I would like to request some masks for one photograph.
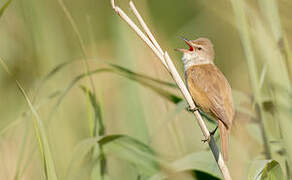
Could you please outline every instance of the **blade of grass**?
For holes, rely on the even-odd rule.
[[[81,168],[77,166],[83,163],[79,163],[86,158],[86,155],[90,153],[92,149],[96,146],[98,140],[102,138],[103,137],[95,138],[97,137],[92,138],[94,137],[83,140],[76,145],[73,150],[72,156],[68,164],[65,175],[65,179],[74,179],[76,171],[80,170]],[[77,174],[79,174],[78,171]]]
[[[284,179],[282,171],[280,165],[277,161],[273,160],[257,160],[253,162],[250,168],[250,170],[248,174],[248,180],[282,180]]]
[[[81,80],[82,79],[89,75],[92,75],[104,72],[108,72],[115,73],[115,70],[108,68],[100,68],[102,69],[97,69],[90,72],[88,73],[90,74],[85,73],[77,76],[73,79],[65,89],[59,98],[55,106],[55,110],[57,106],[59,106],[65,96],[67,95],[71,88],[73,88],[75,84]],[[167,91],[160,88],[154,86],[148,83],[141,81],[137,81],[136,79],[132,78],[130,79],[135,80],[138,82],[152,89],[160,95],[164,96],[165,97],[175,103],[177,103],[181,101],[182,99],[179,97]],[[118,74],[124,76],[126,75],[124,74]],[[126,77],[128,77],[127,75]]]
[[[166,127],[167,127],[168,124],[173,121],[180,112],[186,109],[187,105],[185,101],[180,101],[182,102],[177,103],[174,110],[168,112],[166,117],[159,121],[162,121],[155,127],[154,128],[152,134],[151,133],[149,140],[150,138],[150,144],[152,139],[153,140],[156,139],[156,136],[159,136],[162,129]],[[183,147],[182,143],[181,146],[182,147]]]
[[[7,0],[7,2],[1,7],[0,12],[0,17],[2,17],[2,15],[3,15],[5,11],[8,7],[12,1],[13,0]]]
[[[30,110],[26,110],[28,111],[22,112],[18,116],[15,121],[13,121],[6,126],[2,129],[1,128],[0,134],[0,138],[3,135],[9,130],[16,126],[20,123],[21,123],[23,119],[21,118],[27,118],[25,117],[29,116],[31,111]],[[60,92],[62,91],[56,91],[50,94],[44,99],[37,104],[33,106],[37,110],[42,107],[46,105],[54,98],[55,98],[62,93]]]
[[[130,79],[139,79],[148,80],[154,83],[158,83],[160,85],[164,85],[168,87],[175,88],[177,88],[177,85],[173,83],[160,80],[156,79],[146,75],[137,73],[130,70],[126,68],[115,64],[109,63],[107,64],[109,65],[115,69],[118,70],[116,71],[122,73]]]
[[[60,106],[59,105],[62,101],[63,99],[74,85],[79,81],[84,78],[90,75],[91,75],[103,72],[109,72],[112,70],[108,68],[100,68],[102,69],[97,69],[88,73],[86,73],[76,76],[69,84],[65,89],[59,98],[56,104],[56,106]]]
[[[93,109],[94,113],[94,118],[92,123],[89,124],[93,124],[92,135],[92,137],[96,137],[97,138],[105,135],[105,130],[102,113],[102,110],[99,103],[96,98],[95,94],[90,91],[89,89],[84,86],[80,86],[84,93],[89,95],[89,101]],[[101,147],[98,143],[94,148],[92,156],[93,160],[96,160],[99,156],[99,159],[93,169],[94,178],[95,177],[100,177],[97,179],[99,179],[103,180],[106,174],[106,169],[107,169],[106,165],[107,160],[105,155],[104,154],[102,146]],[[99,168],[98,169],[96,173],[95,168]]]
[[[153,151],[150,147],[136,139],[126,135],[117,134],[115,135],[109,135],[97,138],[92,138],[86,139],[82,141],[74,148],[72,156],[67,170],[66,177],[70,179],[70,172],[74,172],[74,167],[77,163],[79,161],[83,160],[90,151],[95,147],[97,143],[104,148],[104,151],[107,156],[111,155],[127,161],[136,165],[134,166],[142,171],[144,175],[152,175],[160,170],[158,163],[163,164],[161,165],[167,166],[166,162],[160,159],[155,156]],[[78,169],[80,167],[75,167]]]
[[[173,87],[171,88],[177,87],[170,83],[158,80],[155,79],[144,75],[133,72],[127,69],[117,65],[111,64],[108,65],[112,68],[110,69],[100,69],[90,72],[90,76],[91,75],[95,73],[106,72],[111,72],[123,76],[141,83],[142,84],[146,86],[148,86],[161,95],[163,95],[173,102],[177,103],[182,100],[176,96],[171,94],[166,91],[152,85],[149,83],[153,83],[159,85],[164,85],[167,87]],[[86,77],[87,74],[81,74],[72,80],[72,81],[62,94],[59,99],[58,104],[62,101],[63,98],[78,81],[85,77]],[[71,63],[62,63],[51,71],[46,77],[45,80],[47,80],[64,67]],[[93,95],[92,93],[89,93],[92,102]]]
[[[51,180],[58,180],[57,175],[55,169],[53,158],[50,149],[49,144],[43,124],[36,110],[32,104],[24,89],[20,83],[16,78],[15,82],[18,88],[23,96],[33,115],[34,116],[33,121],[35,135],[38,141],[39,146],[42,157],[45,172],[46,179]],[[2,58],[0,58],[0,63],[1,65],[10,76],[14,78],[13,74],[10,71],[6,65]]]
[[[104,68],[105,71],[107,71],[106,69],[108,69],[108,71],[115,71],[115,72],[121,74],[119,75],[125,76],[130,79],[138,81],[138,80],[149,81],[152,83],[157,83],[158,86],[163,85],[167,87],[173,88],[177,88],[177,86],[173,83],[160,80],[154,78],[143,74],[134,72],[124,67],[114,64],[105,62],[100,60],[99,62],[108,66],[110,67],[108,68]],[[79,60],[75,60],[71,61],[67,61],[62,63],[58,65],[49,72],[43,79],[39,85],[38,88],[39,89],[51,78],[57,73],[65,67],[71,64],[72,63],[76,62]],[[78,81],[83,78],[86,77],[86,74],[82,74],[84,75],[79,75],[83,77],[77,77],[74,79],[80,79],[76,81]],[[91,75],[97,73],[96,70],[90,71],[88,75]]]
[[[164,81],[139,73],[137,73],[131,70],[121,66],[115,64],[109,63],[102,61],[98,61],[110,67],[108,70],[103,71],[103,72],[107,72],[114,73],[127,78],[135,81],[151,89],[174,104],[179,104],[182,100],[183,99],[161,88],[161,85],[166,87],[173,88],[177,88],[177,86],[173,83]],[[56,73],[66,66],[77,61],[70,61],[68,62],[62,63],[58,65],[51,71],[47,74],[42,82],[44,82],[48,80]],[[247,102],[251,101],[249,97],[245,94],[241,92],[234,90],[233,89],[233,93],[236,98],[236,101],[238,98],[241,102],[243,99],[246,103]],[[86,76],[84,75],[86,74],[75,77],[76,81],[74,79],[72,82],[70,86],[68,86],[67,90],[64,91],[64,93],[67,93],[74,85],[76,83],[84,77]],[[248,115],[254,115],[246,109],[243,109],[238,106],[237,110],[242,111],[240,110],[244,110],[244,113]],[[202,112],[200,113],[210,121],[210,118],[204,113]],[[93,75],[95,73],[100,73],[98,72],[91,71],[89,75]]]
[[[22,179],[21,178],[21,173],[22,169],[21,164],[23,162],[25,150],[25,147],[27,143],[29,128],[27,123],[25,123],[24,135],[21,142],[21,147],[19,149],[18,157],[16,167],[15,174],[13,179],[16,180]]]
[[[281,21],[278,10],[278,2],[273,0],[265,1],[258,1],[260,7],[261,13],[266,24],[259,23],[255,25],[258,25],[254,28],[257,30],[255,35],[258,39],[257,40],[261,48],[259,48],[261,55],[265,61],[270,61],[267,75],[268,79],[267,86],[271,87],[271,93],[270,98],[273,99],[274,112],[271,108],[267,111],[275,117],[277,117],[277,120],[274,120],[274,125],[272,125],[270,130],[271,136],[280,139],[284,142],[280,148],[284,148],[287,153],[278,156],[276,152],[274,158],[280,163],[282,167],[285,167],[286,160],[288,160],[290,168],[285,171],[288,176],[292,171],[292,166],[291,168],[292,160],[292,150],[291,152],[292,145],[289,132],[292,130],[291,117],[291,104],[289,100],[289,96],[280,89],[283,88],[288,92],[292,90],[291,83],[291,73],[288,65],[289,59],[285,51],[287,50],[288,44],[281,26]],[[259,19],[258,22],[262,22],[264,20]],[[290,108],[290,112],[286,110]],[[288,179],[291,177],[287,177]]]
[[[247,9],[245,2],[242,0],[230,0],[232,5],[235,17],[237,23],[237,27],[243,48],[245,54],[248,67],[249,78],[252,90],[254,94],[255,102],[257,103],[256,107],[258,115],[260,119],[260,125],[262,133],[262,138],[263,138],[265,154],[266,158],[271,158],[271,150],[268,141],[266,132],[268,126],[264,120],[262,120],[266,118],[266,114],[263,112],[261,101],[262,103],[260,89],[258,85],[259,84],[258,71],[256,63],[255,56],[253,48],[253,44],[252,40],[250,36],[250,29],[248,25],[248,21],[246,13],[246,7]]]
[[[92,93],[88,88],[84,86],[80,86],[84,93],[89,94],[89,100],[94,111],[95,119],[94,117],[93,128],[92,135],[93,137],[104,136],[105,134],[105,129],[102,114],[102,110],[99,104],[99,102],[97,102],[95,94]]]
[[[159,163],[162,165],[166,165],[166,163],[159,159],[154,153],[152,149],[152,148],[138,140],[129,136],[125,135],[113,135],[109,136],[106,136],[98,141],[98,143],[102,145],[104,148],[104,152],[108,155],[112,155],[129,162],[134,164],[134,165],[138,166],[138,169],[143,170],[143,173],[148,176],[153,174],[158,171],[160,169],[158,165]]]
[[[163,81],[153,78],[149,76],[134,72],[124,67],[103,61],[98,61],[100,62],[110,67],[111,68],[106,68],[94,70],[88,73],[85,73],[80,75],[73,79],[73,81],[66,87],[55,106],[54,110],[51,112],[55,112],[57,108],[65,96],[70,90],[77,82],[85,77],[90,76],[97,73],[104,72],[114,72],[119,75],[127,77],[129,79],[134,80],[138,82],[145,81],[150,81],[150,83],[155,83],[156,83],[158,87],[162,85],[172,88],[176,88],[178,87],[174,84],[169,82]],[[67,66],[72,64],[73,63],[78,61],[79,60],[75,60],[71,61],[68,61],[61,63],[54,68],[44,77],[40,83],[37,88],[36,94],[38,94],[43,85],[58,72]],[[144,83],[145,86],[153,87],[152,89],[167,99],[175,103],[179,103],[182,99],[177,96],[170,93],[160,88],[158,88],[153,86],[148,83]],[[48,119],[51,119],[54,113],[51,113],[51,117]]]
[[[168,91],[161,88],[161,85],[171,88],[176,88],[178,87],[174,84],[169,82],[158,80],[149,76],[134,72],[128,69],[118,65],[113,64],[109,64],[109,68],[97,69],[95,70],[90,72],[89,75],[93,75],[95,74],[107,72],[116,74],[125,77],[138,83],[144,86],[149,88],[164,98],[173,103],[176,104],[180,103],[182,100],[182,98]],[[86,74],[81,74],[74,78],[71,82],[65,89],[59,99],[56,105],[57,106],[61,103],[63,99],[73,86],[77,83],[82,79],[86,77]],[[213,123],[213,120],[207,114],[202,111],[200,111],[201,115],[205,117],[209,122]],[[246,95],[241,92],[236,92],[237,98],[240,94],[241,99],[245,100],[249,99]],[[244,110],[244,113],[248,115],[253,115],[247,109],[243,109],[239,107],[236,109],[240,110]],[[63,67],[63,64],[59,65]],[[52,75],[54,73],[48,73]],[[59,68],[53,68],[56,69],[61,69]],[[58,71],[53,71],[56,72]]]
[[[25,171],[29,166],[29,164],[33,161],[30,161],[32,155],[34,154],[35,150],[33,147],[30,153],[27,153],[31,156],[26,157],[26,159],[24,163],[22,163],[23,160],[24,146],[27,143],[26,140],[28,138],[24,137],[24,139],[22,142],[22,148],[20,148],[20,150],[17,167],[15,171],[16,172],[15,175],[14,179],[22,179],[23,174],[24,176]],[[28,110],[26,111],[21,113],[18,118],[7,126],[0,132],[0,136],[10,129],[20,124],[20,123],[31,115],[30,110]],[[47,96],[45,99],[41,99],[41,100],[38,104],[34,105],[34,108],[37,110],[43,106],[48,105],[46,104],[52,100],[52,99],[57,97],[60,93],[60,91],[55,91]],[[20,165],[21,162],[23,167],[20,167]],[[24,135],[27,136],[27,133]],[[28,132],[30,130],[29,128]]]
[[[169,164],[169,167],[174,170],[173,171],[172,173],[176,173],[184,171],[196,170],[204,172],[214,177],[222,179],[222,176],[218,167],[213,163],[212,162],[212,156],[209,152],[205,151],[201,151],[203,152],[197,152],[189,154],[185,156],[180,159],[173,162]],[[168,175],[167,173],[163,172],[159,172],[150,178],[149,180],[156,180],[167,179]]]
[[[278,34],[281,34],[280,21],[278,15],[276,1],[271,0],[267,1],[260,1],[262,17],[242,0],[231,0],[238,25],[238,29],[247,58],[249,74],[253,92],[255,97],[256,107],[259,117],[265,151],[265,155],[267,159],[276,159],[284,167],[286,159],[291,161],[291,152],[290,150],[292,146],[289,139],[290,135],[289,134],[292,128],[290,121],[291,117],[290,113],[287,113],[290,106],[288,99],[290,98],[279,89],[279,84],[284,91],[291,92],[291,87],[287,67],[281,54],[281,44],[283,40]],[[265,77],[266,81],[262,84],[257,77],[257,73],[256,60],[252,49],[259,50],[257,60],[262,60],[262,64],[267,64],[268,68]],[[275,144],[269,143],[275,139],[283,139],[287,156],[285,157],[278,152],[280,144]],[[270,104],[274,108],[267,108],[266,104]],[[261,84],[266,88],[264,89],[260,89]],[[264,97],[268,97],[269,101],[265,101]],[[274,27],[270,27],[272,23]],[[267,19],[263,19],[264,16]]]
[[[72,60],[74,61],[66,61],[61,63],[56,66],[50,71],[48,72],[50,73],[46,74],[44,78],[43,77],[41,81],[36,88],[36,93],[35,97],[37,96],[40,90],[45,83],[58,72],[64,68],[65,67],[69,65],[74,62],[76,62],[76,60]]]
[[[89,76],[90,71],[90,67],[88,61],[87,49],[86,49],[84,41],[74,19],[70,12],[65,5],[63,0],[58,0],[58,2],[60,6],[64,12],[67,18],[73,29],[73,30],[77,37],[78,41],[78,43],[80,47],[82,53],[83,59],[83,64],[85,71],[87,75],[88,81],[91,86],[92,91],[95,97],[95,85],[92,76]],[[88,117],[90,120],[91,116],[89,115],[91,115],[89,111],[88,112]],[[89,93],[88,96],[90,96]]]
[[[63,1],[64,0],[58,0],[58,2],[60,6],[64,12],[73,29],[73,30],[77,37],[79,45],[80,46],[83,57],[83,64],[87,74],[90,72],[90,68],[88,62],[88,58],[86,49],[85,44],[80,33],[76,24],[71,14],[68,10]],[[95,88],[93,78],[92,80],[91,76],[88,76],[89,82],[90,80],[91,87],[94,93],[95,93]]]
[[[283,30],[279,13],[278,2],[279,1],[271,0],[266,1],[264,0],[258,0],[259,5],[260,9],[266,20],[269,27],[272,31],[272,33],[277,44],[281,52],[284,56],[285,62],[288,66],[286,66],[289,74],[290,79],[289,80],[291,84],[292,71],[291,73],[291,70],[292,66],[291,61],[292,55],[287,38],[284,31]]]

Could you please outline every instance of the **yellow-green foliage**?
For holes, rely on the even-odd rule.
[[[77,0],[2,0],[0,4],[0,115],[0,179],[28,179],[32,180],[47,179],[75,180],[86,179],[90,180],[109,179],[141,180],[176,179],[217,179],[222,177],[206,143],[200,143],[203,136],[192,115],[186,111],[186,105],[171,78],[150,50],[112,10],[109,1]],[[164,49],[170,53],[178,70],[183,74],[180,54],[171,49],[185,47],[179,36],[183,35],[192,40],[201,36],[210,38],[214,44],[216,55],[215,62],[225,75],[231,84],[236,108],[236,118],[232,131],[229,168],[233,179],[286,179],[292,172],[292,140],[289,134],[292,130],[292,99],[291,82],[292,74],[291,35],[292,3],[288,0],[227,0],[217,1],[207,0],[201,1],[193,0],[173,1],[141,0],[135,2],[142,15]],[[128,1],[121,0],[116,2],[128,13]],[[207,121],[211,130],[216,125]]]

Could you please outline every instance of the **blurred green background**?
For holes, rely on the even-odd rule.
[[[174,82],[155,55],[119,17],[112,9],[109,1],[101,0],[63,0],[12,0],[5,10],[0,20],[0,56],[14,76],[9,75],[1,65],[0,74],[0,179],[122,179],[129,180],[156,178],[163,172],[171,179],[216,179],[220,174],[211,153],[206,144],[201,143],[202,134],[192,115],[185,110],[186,103],[174,101],[173,96],[181,97],[180,91],[171,85],[165,85],[161,82],[151,81],[143,76],[149,76],[158,80]],[[292,65],[289,44],[292,40],[292,2],[288,0],[237,0],[205,1],[192,0],[174,1],[140,0],[134,3],[164,50],[168,51],[180,73],[183,77],[183,68],[180,54],[173,49],[186,47],[180,36],[195,39],[199,37],[207,37],[213,42],[216,54],[215,63],[221,70],[229,81],[233,90],[237,113],[232,130],[229,167],[233,179],[249,179],[252,165],[255,160],[274,159],[280,163],[285,178],[289,179],[292,145],[288,130],[292,130],[291,115],[291,95],[290,84]],[[41,123],[37,122],[16,84],[15,79],[19,81],[38,114]],[[121,0],[116,2],[130,17],[134,19],[126,0]],[[129,135],[124,137],[110,137],[96,144],[96,139],[91,138],[114,134]],[[87,78],[86,61],[90,71],[101,70]],[[1,0],[0,7],[4,6],[7,1]],[[208,123],[210,129],[214,128],[216,124]],[[167,167],[172,163],[176,170]],[[86,75],[79,80],[81,74]],[[75,33],[79,30],[80,36]]]

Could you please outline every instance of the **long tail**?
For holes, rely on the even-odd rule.
[[[223,156],[224,161],[226,161],[226,163],[229,159],[229,131],[226,127],[223,122],[219,120],[218,123],[219,128],[220,132],[220,139],[221,149]]]

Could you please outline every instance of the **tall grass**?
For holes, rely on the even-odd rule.
[[[277,1],[272,0],[268,1],[258,1],[258,5],[261,11],[257,13],[254,8],[243,1],[238,1],[232,0],[233,8],[237,23],[237,27],[245,53],[248,66],[249,77],[252,87],[255,99],[255,103],[259,110],[260,124],[263,124],[262,132],[265,150],[265,159],[275,159],[281,163],[282,168],[286,169],[286,178],[290,180],[291,168],[291,143],[289,133],[292,127],[290,122],[291,116],[291,104],[289,103],[291,88],[291,84],[289,74],[289,68],[287,64],[289,61],[289,56],[285,56],[285,51],[290,51],[287,39],[285,37],[281,25],[281,21],[279,17],[278,10]],[[260,83],[259,75],[260,69],[262,69],[261,81]]]
[[[40,152],[41,152],[42,159],[44,168],[44,172],[46,179],[53,180],[58,180],[57,176],[54,163],[47,136],[46,134],[47,134],[42,121],[41,120],[38,114],[31,101],[23,87],[20,82],[16,79],[15,78],[15,82],[18,88],[22,94],[32,113],[33,117],[33,124],[35,136],[38,142]],[[2,58],[0,58],[0,62],[1,66],[8,74],[14,78],[13,75]],[[18,179],[18,176],[14,177]]]
[[[181,179],[186,180],[199,179],[221,179],[221,175],[207,147],[201,142],[202,136],[198,127],[194,125],[192,115],[185,110],[185,104],[172,80],[156,61],[152,53],[112,12],[109,2],[101,1],[13,1],[0,2],[0,56],[3,57],[0,73],[0,161],[0,179],[92,179],[131,179],[136,180]],[[289,134],[291,130],[291,50],[289,44],[291,27],[288,20],[292,18],[282,6],[292,7],[290,1],[260,0],[253,2],[241,0],[229,0],[217,2],[210,0],[202,2],[197,1],[169,2],[143,0],[136,3],[138,9],[143,9],[142,14],[164,48],[178,60],[175,64],[180,65],[180,55],[170,49],[185,47],[178,37],[184,35],[191,39],[201,36],[209,37],[214,43],[216,54],[215,62],[231,82],[237,114],[230,144],[231,159],[229,165],[233,179],[268,179],[273,177],[287,179],[291,178],[291,156],[292,144]],[[121,7],[127,6],[127,1],[120,1]],[[214,124],[207,121],[209,128],[213,130]],[[9,76],[2,68],[11,71]]]

